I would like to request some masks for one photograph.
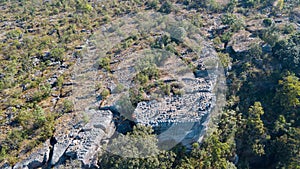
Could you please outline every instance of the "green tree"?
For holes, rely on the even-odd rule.
[[[172,165],[175,159],[175,154],[172,152],[167,152],[159,149],[157,145],[158,141],[156,137],[153,133],[153,128],[147,127],[140,125],[136,125],[138,126],[134,126],[133,131],[125,135],[121,135],[111,141],[113,142],[108,146],[108,151],[99,158],[99,165],[101,168],[124,169],[130,169],[141,168],[154,169],[161,168],[163,169],[172,168]]]
[[[278,90],[277,97],[280,101],[280,105],[287,111],[288,111],[299,106],[300,106],[300,83],[299,78],[294,75],[295,74],[291,74],[287,76],[286,76],[281,80],[279,80],[279,85],[280,85]]]
[[[201,148],[198,143],[194,143],[193,145],[193,149],[190,155],[184,158],[183,159],[181,163],[177,167],[178,169],[182,169],[186,168],[191,169],[197,168],[210,169],[222,169],[235,168],[233,164],[227,160],[230,158],[231,154],[231,149],[228,143],[220,141],[219,135],[218,131],[217,131],[204,140],[203,145],[202,143]]]
[[[297,169],[299,169],[300,167],[299,163],[300,159],[300,128],[290,127],[288,131],[284,134],[278,137],[273,141],[272,145],[272,149],[274,158],[273,160],[277,162],[276,164],[276,168]]]
[[[270,45],[273,46],[275,45],[279,38],[279,35],[275,28],[271,26],[272,27],[270,27],[267,29],[262,31],[261,35],[261,39]]]
[[[289,70],[297,71],[299,72],[298,68],[300,67],[300,33],[297,33],[293,35],[287,40],[282,40],[278,41],[272,49],[274,57],[275,56],[281,62],[283,67]]]
[[[248,117],[246,121],[246,137],[249,138],[245,141],[249,142],[249,146],[251,146],[251,148],[252,152],[256,155],[262,155],[265,153],[264,148],[265,147],[264,142],[267,137],[266,130],[263,122],[261,119],[261,117],[264,113],[264,111],[260,102],[255,102],[253,106],[250,107],[248,113]]]

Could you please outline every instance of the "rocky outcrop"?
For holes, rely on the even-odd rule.
[[[53,147],[53,155],[51,161],[52,166],[58,165],[67,159],[71,158],[81,161],[84,166],[90,167],[93,163],[97,154],[100,150],[102,144],[99,143],[105,142],[105,140],[111,137],[115,130],[114,124],[112,120],[114,115],[108,110],[93,110],[93,109],[86,112],[85,116],[87,123],[83,124],[85,122],[81,121],[75,125],[73,125],[73,129],[69,133],[65,133],[65,135],[60,134],[60,136],[55,138],[57,142]]]
[[[52,167],[56,168],[60,165],[64,163],[66,159],[75,159],[81,161],[84,168],[89,167],[96,166],[97,153],[101,151],[101,146],[105,145],[108,141],[115,131],[115,127],[113,121],[113,114],[108,110],[92,110],[87,111],[84,117],[86,121],[82,120],[75,123],[72,120],[65,125],[68,126],[73,126],[69,128],[62,128],[53,136],[51,140],[47,140],[42,147],[30,155],[29,157],[13,166],[12,169],[30,169],[43,167],[48,168]],[[10,169],[11,165],[5,164],[0,168],[5,168]],[[72,125],[69,124],[73,123]]]
[[[74,67],[74,73],[72,77],[72,91],[71,100],[75,103],[73,116],[66,113],[58,122],[55,133],[51,140],[51,144],[47,150],[49,155],[41,163],[23,161],[19,166],[23,167],[42,166],[58,168],[61,165],[68,159],[73,159],[81,161],[83,168],[90,168],[97,167],[96,160],[97,155],[103,146],[107,144],[110,138],[115,132],[115,125],[123,129],[135,122],[145,125],[151,125],[159,134],[160,140],[175,140],[176,145],[181,141],[185,146],[200,139],[207,128],[206,124],[209,119],[209,115],[214,107],[216,98],[213,92],[217,79],[218,73],[213,72],[218,68],[217,54],[211,46],[212,45],[204,41],[200,34],[191,35],[190,40],[186,46],[182,46],[178,54],[162,51],[141,50],[141,46],[147,46],[148,42],[144,43],[141,39],[140,46],[136,45],[131,49],[127,49],[117,55],[111,56],[110,70],[103,70],[99,71],[99,66],[94,62],[101,57],[107,57],[104,51],[107,51],[105,45],[111,50],[111,44],[102,44],[99,50],[92,42],[87,42],[87,51],[83,57],[79,58]],[[137,73],[148,63],[156,65],[157,69],[161,72],[159,79],[155,79],[148,80],[156,87],[151,88],[151,92],[143,93],[149,101],[140,101],[135,108],[133,104],[127,105],[128,98],[121,104],[120,100],[128,95],[129,89],[137,87],[135,80]],[[127,116],[118,107],[118,103],[129,108],[131,116],[133,111],[134,113],[131,119],[124,120]],[[162,87],[169,85],[175,85],[169,95],[163,94]],[[104,100],[100,94],[102,89],[108,89],[109,93]],[[55,86],[58,77],[54,77],[48,80]],[[119,35],[108,40],[117,44]],[[157,40],[164,35],[158,31]],[[138,25],[128,24],[128,29]],[[69,94],[63,94],[68,92],[62,91],[60,97]],[[157,97],[150,94],[156,92],[158,93]],[[121,85],[124,90],[117,90]],[[112,113],[114,107],[116,112]],[[95,89],[98,84],[100,87]],[[100,106],[101,110],[97,110]]]
[[[100,143],[106,142],[105,140],[109,139],[113,134],[115,130],[114,125],[112,121],[113,115],[109,110],[104,111],[104,110],[100,111],[92,110],[91,109],[89,113],[90,115],[90,119],[88,123],[82,128],[78,134],[72,141],[65,153],[66,156],[75,159],[82,161],[83,165],[89,167],[94,164],[92,163],[95,161],[95,157],[99,151],[102,145],[104,145]]]
[[[39,149],[33,153],[26,159],[16,164],[13,168],[14,169],[24,169],[29,168],[27,169],[38,168],[44,166],[47,162],[49,158],[50,148],[50,141],[48,140],[43,144],[42,148]]]

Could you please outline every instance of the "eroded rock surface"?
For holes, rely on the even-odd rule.
[[[90,167],[95,164],[96,166],[96,156],[99,151],[101,151],[101,145],[105,145],[105,144],[115,131],[115,127],[113,121],[113,114],[108,110],[95,110],[91,109],[86,112],[86,121],[82,120],[76,123],[72,124],[72,120],[66,123],[65,127],[70,127],[68,128],[60,129],[53,137],[52,139],[44,143],[42,147],[30,155],[29,157],[13,166],[13,169],[29,169],[43,167],[49,167],[54,166],[56,169],[61,163],[62,165],[67,158],[76,159],[82,162],[83,167]],[[1,167],[10,168],[9,164]]]
[[[27,169],[37,168],[41,167],[45,165],[49,159],[50,147],[50,141],[48,140],[41,146],[43,147],[39,149],[33,153],[26,159],[16,164],[13,168],[14,169],[24,169],[29,168]]]
[[[84,121],[80,122],[76,125],[73,126],[73,130],[69,133],[65,133],[64,137],[56,137],[57,142],[53,148],[53,154],[52,158],[51,165],[57,165],[61,162],[68,158],[76,159],[81,161],[84,166],[90,166],[95,159],[98,152],[99,152],[101,145],[100,143],[107,139],[111,137],[115,130],[114,125],[112,121],[113,115],[109,110],[94,110],[92,109],[86,112],[86,125]]]
[[[103,142],[111,137],[115,131],[114,124],[112,121],[113,115],[109,110],[103,111],[105,110],[91,110],[88,112],[90,115],[90,119],[88,123],[82,128],[78,134],[71,142],[71,143],[67,149],[65,155],[69,157],[78,159],[78,160],[82,161],[85,166],[89,166],[95,159],[95,156],[100,149],[101,146]]]

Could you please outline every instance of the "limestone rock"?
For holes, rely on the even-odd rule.
[[[50,142],[48,139],[43,145],[43,147],[39,149],[35,152],[31,154],[28,158],[16,164],[13,168],[14,169],[19,169],[30,168],[28,169],[34,168],[38,168],[43,166],[47,163],[49,159],[50,148]]]
[[[101,145],[102,140],[106,139],[111,137],[114,132],[114,125],[112,121],[113,115],[109,110],[89,110],[87,113],[90,119],[86,125],[85,125],[72,142],[68,148],[66,152],[66,156],[68,156],[72,158],[75,158],[81,161],[82,161],[83,165],[89,167],[94,164],[92,164],[97,154],[98,150]]]
[[[53,154],[51,162],[51,165],[54,165],[58,163],[59,161],[63,156],[66,150],[69,146],[71,144],[72,140],[66,137],[62,137],[64,136],[56,138],[57,139],[57,143],[54,145],[53,150]]]

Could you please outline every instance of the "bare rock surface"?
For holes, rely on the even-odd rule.
[[[77,136],[72,140],[70,145],[69,146],[66,151],[66,156],[73,157],[71,158],[76,158],[81,161],[82,161],[85,166],[89,166],[92,163],[93,159],[97,153],[97,152],[101,146],[101,142],[105,139],[109,139],[112,135],[114,132],[114,125],[112,121],[113,115],[109,110],[91,110],[88,112],[90,118],[89,122],[81,129]]]
[[[43,147],[39,149],[33,153],[26,159],[16,164],[13,168],[14,169],[23,169],[27,168],[29,169],[33,168],[37,168],[41,167],[45,165],[49,159],[50,147],[50,141],[48,140],[41,146]]]
[[[82,162],[83,166],[90,166],[100,148],[100,144],[103,140],[111,137],[115,130],[114,125],[112,121],[113,115],[109,110],[95,110],[91,109],[86,112],[86,124],[82,124],[85,122],[80,122],[76,125],[73,125],[73,130],[71,130],[63,136],[60,133],[60,137],[56,137],[57,142],[53,148],[53,154],[52,158],[51,165],[58,165],[66,159],[69,158],[76,159]]]

